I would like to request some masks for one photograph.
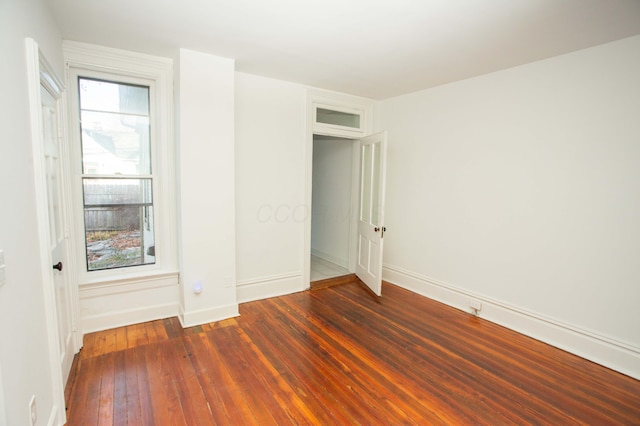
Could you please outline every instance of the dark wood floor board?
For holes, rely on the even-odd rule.
[[[399,342],[400,336],[389,340],[389,330],[382,330],[381,333],[356,319],[349,308],[342,312],[339,304],[328,309],[322,299],[314,307],[308,309],[318,315],[312,320],[321,322],[318,327],[336,338],[335,345],[349,344],[345,347],[354,357],[354,362],[364,361],[363,367],[368,368],[367,375],[375,377],[378,373],[383,375],[376,382],[387,382],[386,387],[396,387],[395,392],[405,396],[409,400],[416,400],[420,402],[424,411],[438,412],[439,416],[447,415],[444,420],[448,423],[470,422],[476,416],[480,416],[489,423],[505,420],[487,406],[489,401],[473,398],[479,396],[472,386],[460,390],[460,381],[447,376],[452,372],[447,372],[434,363],[431,368],[419,368],[418,360],[424,365],[425,360],[411,359],[405,355],[411,355],[411,351],[402,351]],[[438,403],[446,405],[450,410],[442,410]],[[455,373],[460,371],[456,368],[451,370]],[[413,346],[412,342],[404,347]]]
[[[461,346],[462,350],[458,349],[460,355],[476,364],[483,369],[499,377],[506,378],[512,381],[517,385],[522,387],[523,383],[529,382],[539,387],[543,384],[544,392],[538,392],[538,397],[547,397],[552,399],[563,396],[562,392],[555,392],[557,385],[561,383],[560,380],[553,378],[553,366],[541,375],[540,371],[545,369],[544,364],[534,365],[531,369],[531,361],[526,367],[526,363],[520,364],[512,358],[499,351],[491,349],[491,336],[486,336],[478,335],[473,337],[475,342],[466,342],[466,344]],[[455,348],[457,344],[452,341],[443,343],[448,347]],[[429,339],[436,340],[441,338],[431,335]],[[467,353],[465,351],[467,347],[472,350]],[[478,319],[473,319],[483,323],[484,321]],[[571,399],[576,399],[575,393]],[[521,340],[523,336],[517,335]],[[452,328],[457,330],[457,326]],[[554,396],[554,392],[559,394]],[[584,407],[579,408],[583,411]]]
[[[637,401],[637,381],[566,352],[502,327],[467,314],[460,313],[470,318],[469,322],[460,321],[454,328],[458,335],[467,336],[466,341],[469,346],[474,348],[472,354],[490,352],[489,362],[504,358],[521,370],[527,370],[528,374],[535,379],[536,383],[546,383],[547,389],[542,393],[549,395],[548,391],[561,387],[570,387],[562,391],[570,393],[573,399],[583,402],[590,401],[589,406],[598,401],[603,407],[619,402],[629,408],[640,408],[636,404],[630,405],[629,401]],[[426,321],[420,324],[418,320],[409,316],[407,320],[412,326],[418,324],[416,329],[421,333],[427,333],[423,328],[428,327],[432,330],[442,330],[444,326],[435,321]],[[607,386],[612,377],[617,375],[620,380],[614,392]],[[390,293],[404,292],[406,297],[410,297],[411,293],[394,286],[388,286]],[[570,386],[577,381],[586,385],[575,389]],[[421,303],[436,303],[427,299],[420,299]],[[385,314],[398,316],[392,312],[387,311]]]
[[[180,338],[184,333],[182,327],[178,318],[176,316],[171,318],[167,318],[163,320],[163,324],[166,330],[167,335],[169,339]]]
[[[333,418],[332,423],[353,424],[357,419],[365,423],[376,420],[375,414],[380,404],[380,399],[375,400],[368,395],[370,389],[363,389],[352,380],[349,369],[344,363],[336,362],[332,363],[332,357],[322,347],[319,341],[315,339],[311,332],[303,334],[296,332],[302,328],[294,327],[292,323],[272,310],[268,309],[270,313],[270,320],[266,326],[258,328],[256,323],[251,324],[247,331],[273,363],[278,363],[278,349],[268,348],[270,342],[275,342],[278,346],[286,348],[290,360],[285,367],[290,375],[289,381],[295,384],[298,389],[302,388],[307,399],[311,396],[320,401],[321,409],[313,411],[320,414],[328,410]],[[357,399],[359,403],[346,409],[341,401],[350,399]],[[327,423],[331,419],[324,419],[322,423]]]
[[[75,359],[66,391],[68,425],[333,425],[468,424],[481,425],[536,424],[640,425],[640,382],[533,339],[387,283],[383,284],[383,298],[374,297],[359,281],[240,305],[241,316],[185,329],[175,317],[86,335],[82,351]]]
[[[624,391],[615,393],[606,392],[606,382],[597,379],[598,375],[604,373],[606,377],[617,374],[585,360],[499,326],[458,311],[454,313],[458,318],[454,321],[450,317],[448,322],[455,334],[447,330],[446,323],[426,320],[421,316],[422,322],[408,311],[404,315],[395,307],[387,309],[383,304],[376,304],[358,296],[352,288],[340,294],[360,303],[369,304],[370,314],[377,310],[385,321],[412,328],[432,341],[437,341],[491,374],[520,388],[532,397],[539,398],[546,404],[571,416],[605,422],[609,421],[628,421],[640,414],[632,404],[639,398]],[[411,294],[394,286],[387,286],[384,291],[394,293],[400,291]],[[468,333],[465,344],[461,345],[456,340]],[[571,385],[577,381],[584,382],[586,386],[576,388]],[[478,332],[479,327],[490,329],[488,333]],[[421,299],[422,303],[436,303],[427,299]],[[599,374],[585,374],[583,368],[592,373]],[[572,363],[576,363],[580,368],[574,368]],[[420,312],[429,312],[426,308]],[[620,375],[621,380],[627,378]]]
[[[261,340],[263,336],[260,331],[256,332],[253,323],[249,323],[249,326],[238,330],[239,336],[247,347],[251,350],[260,361],[260,365],[264,372],[260,379],[272,394],[279,404],[278,410],[282,411],[295,424],[301,425],[306,424],[316,424],[321,422],[320,418],[315,416],[307,398],[302,399],[310,393],[302,391],[302,398],[299,392],[301,383],[291,379],[290,371],[288,371],[287,366],[280,363],[282,357],[272,355],[272,348],[269,343],[275,342],[279,345],[285,344],[279,338],[274,340]]]
[[[109,354],[104,355],[99,359],[103,359],[110,356],[114,358],[114,387],[113,391],[114,397],[114,410],[113,425],[126,425],[128,417],[127,392],[127,370],[125,362],[125,355],[127,351],[119,351]],[[130,414],[134,416],[135,412]],[[94,400],[92,397],[90,400]]]
[[[375,353],[377,345],[387,349],[376,354],[383,363],[391,365],[394,359],[398,359],[407,365],[413,365],[409,378],[421,388],[442,398],[448,398],[448,404],[471,417],[478,415],[492,423],[508,421],[515,421],[512,417],[513,405],[519,405],[519,416],[527,421],[544,420],[549,423],[564,424],[572,420],[560,410],[549,410],[542,420],[539,411],[527,410],[526,406],[536,406],[536,397],[525,391],[515,384],[487,371],[481,366],[469,359],[469,355],[460,350],[454,351],[448,349],[454,345],[444,346],[423,338],[411,330],[386,320],[382,315],[374,310],[365,311],[342,310],[341,306],[349,306],[338,303],[337,311],[345,318],[357,325],[358,329],[363,328],[376,339],[369,339],[376,345],[370,346],[366,340],[360,345]],[[401,364],[395,363],[399,368],[393,373],[400,374],[402,370]],[[378,311],[383,308],[378,304]],[[528,401],[525,406],[521,401]]]
[[[114,408],[115,370],[115,361],[113,356],[109,355],[103,355],[95,358],[102,362],[102,370],[100,376],[100,392],[98,400],[98,425],[101,425],[105,426],[113,424]]]
[[[339,403],[346,401],[352,401],[357,403],[347,405],[351,415],[367,424],[378,418],[396,417],[403,422],[415,423],[416,419],[428,420],[432,424],[437,424],[442,420],[432,413],[424,410],[419,404],[414,395],[407,393],[399,381],[391,382],[385,372],[379,369],[373,374],[367,362],[363,363],[358,362],[352,356],[358,356],[357,352],[350,350],[350,345],[346,345],[336,352],[335,347],[328,351],[316,349],[317,356],[322,358],[311,357],[313,369],[322,373],[321,366],[327,371],[326,375],[331,378],[331,383],[337,383],[343,386],[329,388],[331,393]],[[319,342],[332,342],[333,336],[329,333],[318,334],[311,329],[310,333],[319,338]]]
[[[392,372],[395,360],[390,364],[384,364],[370,351],[364,351],[359,342],[360,337],[367,338],[366,333],[358,333],[350,335],[345,334],[337,324],[343,322],[345,329],[349,329],[351,325],[346,322],[342,316],[335,316],[333,312],[329,312],[327,317],[316,316],[318,309],[323,309],[323,303],[318,304],[315,308],[307,304],[297,305],[295,298],[291,298],[286,301],[278,300],[274,302],[281,306],[283,312],[288,312],[290,316],[299,315],[299,326],[316,332],[321,340],[327,342],[332,349],[331,356],[340,357],[339,362],[348,366],[348,370],[353,372],[353,376],[348,377],[353,380],[359,380],[362,376],[367,382],[363,387],[377,393],[380,401],[396,400],[406,414],[423,419],[428,419],[432,423],[443,422],[449,424],[455,420],[461,420],[457,414],[454,418],[447,418],[447,414],[433,409],[431,403],[427,400],[429,396],[417,390],[414,383],[402,376],[394,376]],[[303,319],[308,320],[308,325],[304,323]]]
[[[211,412],[205,396],[197,376],[193,368],[191,360],[192,355],[185,346],[184,339],[172,339],[172,347],[168,352],[168,358],[172,363],[172,370],[174,377],[176,387],[187,424],[208,425],[214,424]]]
[[[226,419],[226,424],[233,422],[240,425],[246,425],[257,424],[257,420],[253,415],[252,411],[240,389],[236,384],[233,377],[234,372],[230,370],[226,357],[224,348],[220,341],[216,338],[216,334],[206,333],[199,336],[203,346],[203,352],[207,354],[203,358],[193,359],[197,363],[202,363],[202,372],[207,375],[213,385],[221,405],[211,407],[217,418]]]
[[[138,375],[139,370],[137,364],[136,353],[139,349],[135,347],[131,350],[127,351],[123,351],[124,357],[126,380],[125,392],[127,420],[125,424],[143,424],[142,407],[143,398],[147,396],[140,393],[140,379]]]
[[[117,342],[116,337],[117,337],[115,332],[108,332],[110,333],[105,333],[104,336],[103,345],[100,352],[103,353],[108,353],[113,352],[117,350]]]
[[[341,276],[314,281],[310,283],[310,290],[312,291],[334,286],[340,285],[357,281],[358,279],[355,274],[349,274]]]
[[[101,360],[98,356],[86,359],[80,359],[77,365],[80,373],[76,375],[76,381],[73,386],[72,394],[69,406],[67,410],[67,415],[74,414],[78,420],[77,424],[90,425],[94,425],[98,423],[98,413],[97,406],[93,403],[99,396],[99,385],[101,378],[101,367],[100,369]],[[96,380],[98,383],[98,391],[96,391]]]
[[[348,422],[352,419],[336,402],[327,391],[323,383],[324,377],[306,369],[307,361],[306,354],[300,355],[291,344],[289,335],[280,331],[278,324],[274,323],[275,315],[270,312],[268,321],[251,321],[242,326],[247,338],[252,341],[256,349],[260,354],[266,369],[276,381],[279,389],[292,401],[291,407],[288,407],[291,417],[302,424],[334,424],[338,421]],[[282,351],[286,351],[287,357],[282,357]],[[254,303],[255,308],[260,306]],[[328,406],[332,410],[327,410]]]
[[[135,356],[134,359],[136,371],[138,386],[137,392],[139,396],[140,407],[140,416],[144,425],[156,424],[153,403],[151,396],[151,390],[148,372],[146,368],[146,347],[142,346],[134,349]]]
[[[269,425],[288,424],[292,421],[287,412],[281,409],[281,400],[274,398],[273,389],[269,385],[269,381],[265,379],[268,369],[264,364],[263,358],[258,357],[251,347],[243,341],[238,329],[222,328],[209,333],[210,338],[217,339],[223,339],[226,355],[232,362],[230,369],[233,375],[234,382],[246,399],[252,410],[253,415],[259,424]]]
[[[215,332],[210,332],[208,336],[211,340],[215,341],[217,345],[224,348],[224,356],[226,361],[229,378],[228,386],[232,386],[237,394],[241,395],[246,405],[251,411],[251,418],[255,419],[259,424],[272,425],[278,424],[276,420],[272,415],[270,411],[270,407],[274,400],[267,392],[262,383],[258,380],[252,369],[256,362],[251,353],[241,351],[237,349],[236,342],[239,340],[237,335],[229,335],[224,328]]]
[[[115,350],[118,351],[126,349],[127,349],[128,346],[127,327],[119,327],[113,330],[115,336],[116,345]]]
[[[151,392],[150,397],[154,411],[154,419],[158,425],[187,425],[179,395],[175,383],[174,367],[173,363],[167,361],[167,357],[171,354],[170,347],[172,341],[168,340],[151,346],[144,347],[144,360],[149,380],[149,387]]]
[[[185,349],[189,354],[189,360],[195,378],[202,393],[202,397],[201,404],[204,404],[211,418],[210,421],[213,424],[224,424],[225,419],[228,418],[228,413],[223,411],[225,405],[223,400],[221,400],[216,389],[218,381],[208,372],[212,369],[208,368],[211,358],[208,350],[205,345],[201,340],[201,334],[194,338],[185,338],[181,339],[184,343]],[[188,407],[183,408],[188,409]]]
[[[204,333],[185,339],[185,345],[188,351],[193,355],[190,359],[200,386],[203,392],[214,423],[218,425],[222,425],[227,424],[237,411],[232,411],[228,410],[229,406],[233,407],[234,402],[226,389],[226,385],[220,377],[220,374],[216,372],[217,368],[210,366],[212,359],[211,354],[212,350],[207,345],[207,337]]]

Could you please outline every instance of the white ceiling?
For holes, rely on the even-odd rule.
[[[180,47],[236,59],[236,70],[377,99],[382,99],[514,66],[635,35],[640,33],[640,0],[46,0],[52,9],[65,38],[124,49],[174,57]]]

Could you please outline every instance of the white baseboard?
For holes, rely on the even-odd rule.
[[[184,312],[182,307],[180,307],[180,313],[178,317],[183,328],[191,327],[239,316],[239,312],[238,303],[234,304],[206,309]]]
[[[482,309],[478,316],[485,319],[607,367],[640,380],[640,348],[578,327],[555,320],[533,312],[460,289],[456,287],[404,269],[390,265],[383,265],[383,280],[455,308],[471,313],[469,306],[470,298],[482,302]]]
[[[81,285],[79,289],[80,305],[80,328],[83,334],[138,323],[176,316],[180,313],[178,309],[179,291],[178,276],[177,274],[166,274]]]
[[[262,277],[250,280],[240,281],[236,285],[238,303],[241,303],[264,299],[298,292],[303,290],[302,279],[302,274],[299,272]]]
[[[179,311],[177,303],[172,303],[163,305],[145,306],[139,308],[116,311],[90,316],[83,316],[82,321],[83,330],[84,334],[97,331],[101,331],[124,326],[177,316]]]
[[[341,259],[337,257],[321,251],[311,248],[311,255],[327,261],[342,267],[346,269],[349,267],[348,263],[348,259]]]

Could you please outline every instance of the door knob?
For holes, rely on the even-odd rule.
[[[374,232],[377,232],[381,229],[379,227],[374,227]]]
[[[58,264],[53,265],[53,269],[60,271],[62,271],[63,267],[63,263],[61,261],[57,263]]]

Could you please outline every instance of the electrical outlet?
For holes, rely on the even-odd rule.
[[[477,314],[482,308],[482,304],[480,301],[473,299],[471,299],[469,303],[470,308]]]
[[[29,403],[29,412],[31,423],[32,426],[35,426],[37,419],[36,399],[36,395],[33,395]]]

